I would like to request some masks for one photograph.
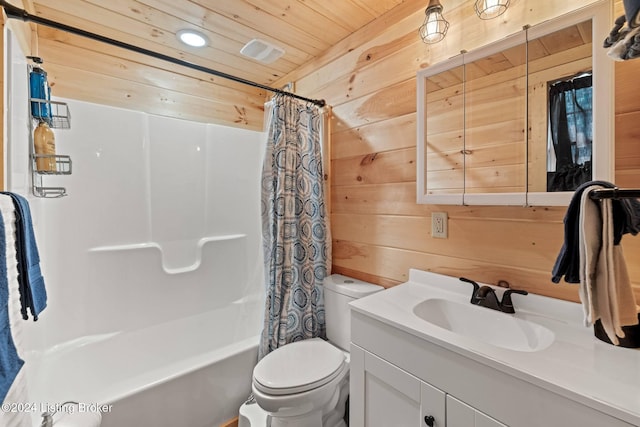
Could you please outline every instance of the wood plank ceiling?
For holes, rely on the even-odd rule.
[[[302,65],[312,60],[349,35],[387,12],[405,0],[108,0],[13,0],[13,4],[39,16],[266,85],[271,85]],[[172,116],[259,129],[262,125],[262,105],[266,95],[265,91],[248,87],[192,70],[43,26],[32,25],[36,36],[28,53],[42,57],[50,77],[54,96],[80,99]],[[265,64],[243,56],[238,51],[255,37],[284,48],[284,56],[271,64]],[[205,34],[210,42],[206,48],[190,48],[177,41],[176,34],[180,29],[195,29]]]

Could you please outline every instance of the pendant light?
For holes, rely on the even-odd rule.
[[[476,0],[474,6],[475,11],[478,16],[479,17],[484,20],[491,19],[501,15],[506,11],[509,5],[510,0]]]
[[[419,29],[420,36],[424,43],[430,44],[439,42],[445,37],[449,24],[442,15],[443,7],[438,0],[430,0],[428,6],[425,11],[425,20],[423,24]]]

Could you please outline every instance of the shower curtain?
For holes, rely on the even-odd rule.
[[[264,321],[259,353],[260,358],[277,348],[288,343],[315,337],[325,337],[324,303],[321,282],[328,273],[331,263],[331,241],[328,220],[324,199],[321,148],[323,135],[324,117],[320,108],[311,103],[299,101],[289,96],[277,94],[267,108],[266,118],[268,138],[262,176],[262,222],[266,288],[266,299]]]

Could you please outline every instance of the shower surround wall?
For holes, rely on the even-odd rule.
[[[225,306],[248,294],[256,293],[262,278],[259,213],[259,178],[262,135],[254,132],[152,116],[140,113],[67,100],[72,116],[72,129],[56,131],[58,151],[70,155],[73,161],[72,176],[44,177],[44,185],[65,186],[69,195],[63,199],[39,201],[37,211],[42,238],[46,277],[52,289],[50,314],[56,324],[63,319],[74,320],[65,329],[46,335],[48,346],[92,333],[97,334],[151,325]],[[65,303],[58,312],[54,297]]]
[[[202,415],[211,425],[231,417],[250,390],[250,381],[261,326],[263,270],[260,223],[260,173],[265,140],[263,133],[167,118],[66,99],[72,116],[71,130],[55,129],[57,153],[71,155],[74,170],[71,176],[43,176],[43,186],[66,187],[68,196],[57,199],[37,199],[31,194],[28,164],[28,108],[26,88],[26,62],[14,49],[9,106],[8,189],[29,197],[48,293],[48,306],[38,322],[26,325],[28,351],[24,354],[27,364],[31,398],[57,404],[69,400],[115,404],[113,414],[105,414],[106,425],[126,425],[127,414],[117,413],[124,399],[157,383],[180,377],[180,390],[169,390],[165,400],[182,393],[204,395],[183,379],[194,369],[204,369],[220,360],[225,364],[224,373],[218,372],[204,383],[218,395]],[[170,414],[161,414],[157,425],[171,425]],[[150,395],[151,411],[157,411],[158,396]],[[180,421],[180,425],[203,425],[191,414],[192,424]],[[243,360],[244,366],[230,366],[233,360]],[[128,409],[141,412],[142,406],[138,403]],[[144,414],[134,414],[133,420],[144,419]],[[129,372],[135,365],[141,372]],[[216,384],[222,377],[228,383]]]

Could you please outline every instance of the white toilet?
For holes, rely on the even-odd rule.
[[[349,302],[382,290],[383,287],[335,274],[323,279],[327,341],[317,338],[292,343],[277,349],[265,356],[254,368],[252,390],[257,403],[244,403],[240,409],[239,427],[344,427],[345,403],[348,397],[350,326]]]

